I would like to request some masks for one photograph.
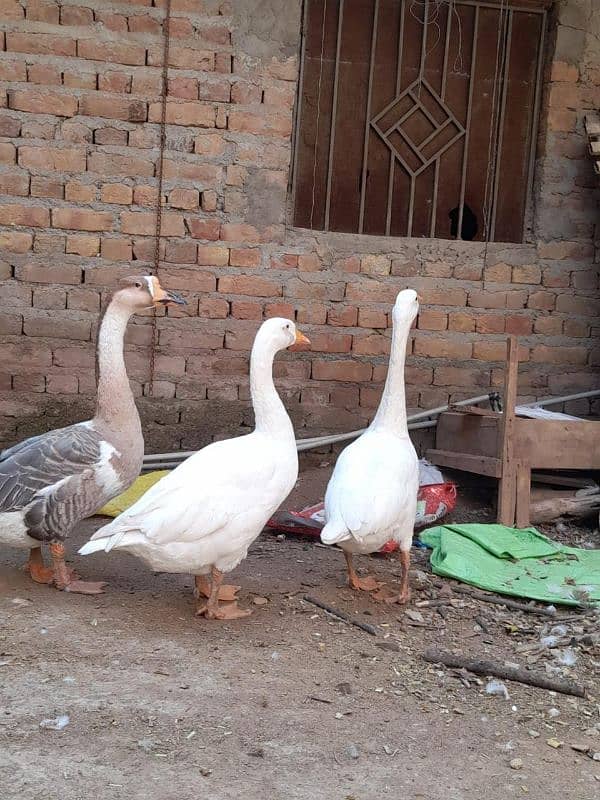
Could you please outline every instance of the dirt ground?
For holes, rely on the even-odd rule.
[[[415,800],[505,800],[511,798],[591,800],[600,796],[600,763],[571,745],[600,752],[599,655],[592,646],[576,646],[577,664],[558,668],[553,654],[537,645],[547,619],[474,600],[429,573],[427,550],[413,548],[414,568],[412,618],[403,609],[381,605],[345,587],[342,554],[307,540],[265,533],[233,576],[242,586],[241,601],[255,610],[249,619],[221,624],[195,617],[191,577],[153,574],[133,558],[124,554],[71,559],[84,578],[107,580],[107,593],[97,597],[70,595],[31,583],[18,568],[20,553],[4,551],[0,566],[0,686],[0,798],[86,800],[191,800],[203,795],[215,800],[373,800],[385,797]],[[429,646],[531,666],[542,673],[556,671],[586,686],[591,696],[584,700],[507,682],[510,699],[485,693],[486,680],[426,663],[420,655]],[[288,508],[320,500],[328,469],[305,471]],[[307,592],[377,627],[377,637],[331,617],[302,599]],[[399,572],[395,558],[360,558],[360,566],[393,584]],[[597,618],[562,610],[570,634],[594,632]],[[82,525],[70,541],[72,553],[102,521],[97,518]],[[68,714],[70,723],[61,731],[40,728],[41,720]],[[484,519],[489,509],[472,505],[454,514]],[[575,538],[597,542],[597,531],[578,529]],[[427,599],[446,599],[449,604],[430,608],[414,604]]]

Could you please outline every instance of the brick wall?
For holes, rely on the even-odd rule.
[[[522,341],[521,395],[528,398],[572,392],[597,386],[599,314],[596,186],[581,126],[585,110],[600,106],[600,11],[598,0],[570,0],[562,5],[552,35],[542,118],[532,243],[490,246],[485,260],[482,244],[315,233],[289,228],[287,202],[300,23],[299,0],[249,0],[243,4],[200,0],[173,0],[161,280],[184,293],[190,305],[160,318],[154,397],[148,398],[150,318],[138,316],[129,328],[126,347],[129,371],[144,419],[148,450],[195,447],[251,424],[246,357],[259,321],[270,315],[293,316],[313,340],[313,352],[281,356],[276,365],[277,380],[300,436],[355,428],[368,422],[379,399],[389,346],[389,306],[400,287],[416,287],[424,305],[411,347],[406,374],[409,406],[426,408],[500,386],[506,333],[517,333]],[[4,444],[90,414],[94,403],[93,343],[100,304],[118,277],[150,269],[153,252],[163,1],[0,0],[0,295],[0,442]],[[588,412],[589,403],[577,403],[571,410]]]

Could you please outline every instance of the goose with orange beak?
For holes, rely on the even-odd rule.
[[[102,591],[103,583],[82,581],[66,566],[64,541],[77,523],[97,511],[111,499],[126,489],[139,475],[145,450],[140,421],[126,372],[123,354],[124,335],[130,316],[152,307],[186,303],[176,292],[164,290],[155,276],[133,276],[123,280],[112,296],[101,320],[97,345],[97,406],[94,418],[25,440],[0,454],[0,544],[29,549],[30,554],[26,569],[34,581],[53,585],[62,590],[93,595]],[[49,545],[53,563],[51,568],[44,566],[41,547],[45,543]]]
[[[251,612],[237,606],[236,595],[239,587],[223,585],[223,577],[241,562],[269,519],[293,488],[298,476],[298,459],[293,426],[273,383],[273,361],[277,352],[292,346],[308,346],[310,342],[291,321],[283,318],[273,318],[264,322],[256,335],[250,358],[250,387],[255,419],[255,430],[246,436],[215,442],[196,453],[157,483],[132,506],[109,524],[100,529],[79,552],[84,555],[99,551],[123,550],[137,556],[156,572],[188,573],[195,576],[196,594],[201,601],[196,613],[211,619],[233,619],[246,616]]]

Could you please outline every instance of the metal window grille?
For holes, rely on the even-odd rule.
[[[545,0],[426,0],[305,0],[300,86],[296,125],[293,182],[294,224],[303,228],[381,235],[446,238],[514,242],[523,242],[534,162],[546,22]]]

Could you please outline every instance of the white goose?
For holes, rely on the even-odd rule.
[[[196,453],[156,484],[131,507],[112,522],[97,531],[91,539],[79,552],[84,555],[103,550],[121,549],[134,554],[155,571],[194,574],[198,594],[208,595],[208,602],[200,606],[196,612],[213,619],[232,619],[248,615],[250,611],[239,608],[234,599],[238,587],[222,586],[223,574],[232,570],[245,558],[249,547],[261,532],[266,522],[293,488],[298,475],[298,458],[292,424],[273,383],[272,369],[275,353],[292,345],[309,342],[290,320],[273,318],[264,322],[256,335],[250,359],[250,387],[255,416],[255,430],[249,435],[213,443]],[[235,601],[220,607],[219,599]]]
[[[402,572],[400,593],[384,599],[389,602],[408,602],[410,594],[408,581],[411,545],[416,511],[418,484],[418,459],[408,433],[404,382],[404,367],[409,331],[419,309],[417,293],[412,290],[404,290],[398,294],[393,310],[393,336],[387,378],[377,413],[368,429],[339,456],[325,495],[325,524],[320,539],[326,544],[338,544],[343,549],[347,564],[349,584],[352,588],[368,591],[379,588],[380,584],[371,577],[360,579],[353,568],[353,553],[365,554],[379,551],[386,542],[393,540],[398,543]]]
[[[129,319],[135,313],[152,307],[185,302],[179,295],[164,290],[153,275],[125,278],[110,300],[100,324],[97,347],[97,370],[98,374],[97,409],[93,419],[27,439],[0,454],[0,543],[31,550],[27,568],[33,581],[51,584],[62,590],[90,594],[101,593],[104,583],[80,581],[66,565],[64,541],[77,522],[94,513],[131,484],[138,475],[142,464],[144,444],[140,421],[126,372],[123,354],[123,340]],[[44,567],[41,549],[42,543],[49,543],[53,562],[52,569]]]

